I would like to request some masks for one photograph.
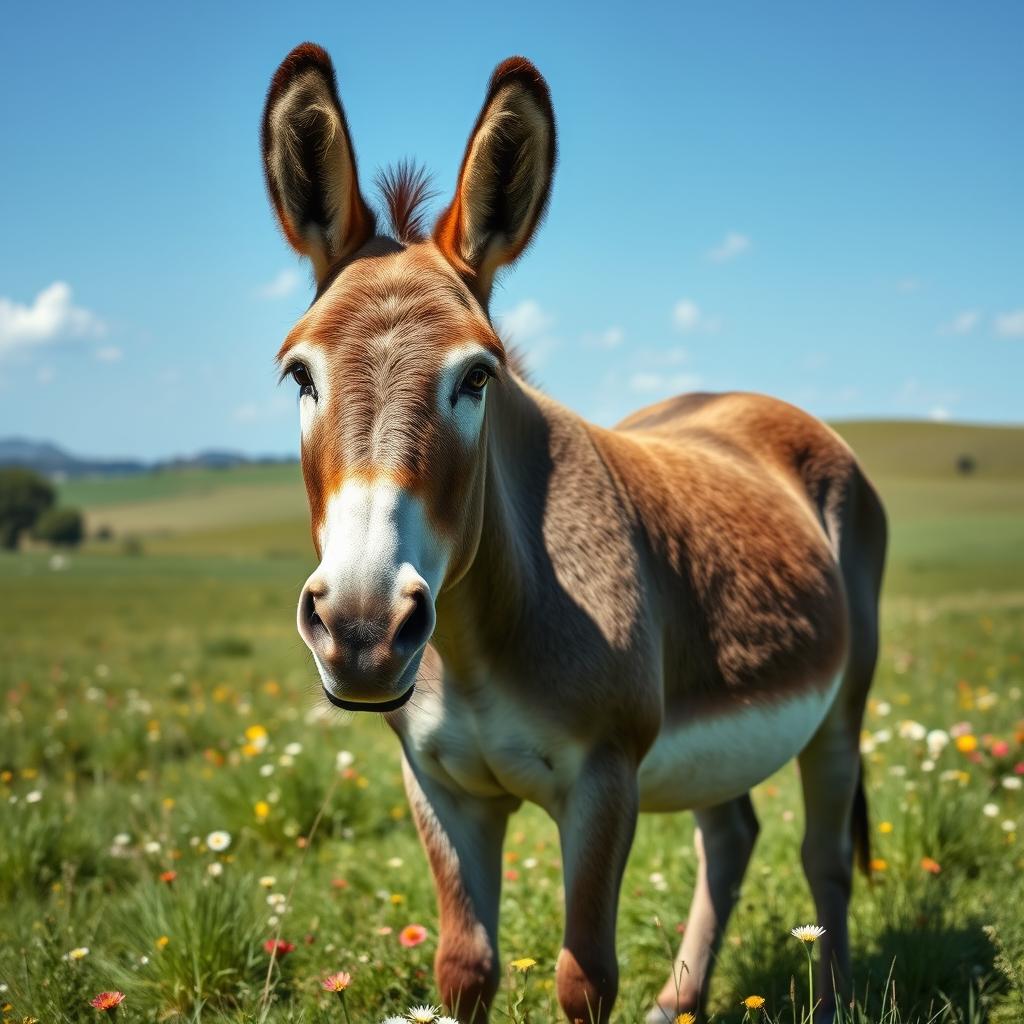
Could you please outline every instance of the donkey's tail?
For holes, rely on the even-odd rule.
[[[852,807],[851,824],[852,838],[856,862],[861,871],[869,878],[871,877],[871,858],[869,816],[867,799],[864,786],[864,765],[861,757],[858,770],[858,779]]]

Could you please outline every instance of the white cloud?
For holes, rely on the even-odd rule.
[[[937,405],[929,409],[928,418],[935,422],[945,422],[951,419],[951,413],[945,406]]]
[[[688,298],[679,301],[673,309],[672,318],[675,328],[683,333],[690,333],[699,331],[707,333],[717,332],[721,326],[721,320],[716,316],[710,316],[703,312],[693,300]]]
[[[629,380],[629,386],[631,391],[642,394],[673,394],[682,392],[691,391],[700,386],[701,378],[695,374],[680,373],[674,374],[666,374],[650,371],[639,371],[632,374]]]
[[[0,295],[0,355],[24,348],[41,345],[63,338],[103,336],[107,328],[102,320],[89,310],[73,305],[71,287],[66,283],[58,280],[38,293],[31,305],[23,305]]]
[[[998,335],[1005,337],[1024,337],[1024,309],[1019,309],[995,316],[995,330]]]
[[[521,344],[546,332],[554,323],[553,318],[534,300],[528,299],[521,302],[510,310],[497,316],[502,333],[508,336],[513,342]]]
[[[302,279],[298,271],[291,268],[281,270],[272,280],[260,286],[257,292],[261,298],[272,300],[285,298],[297,289],[301,283]]]
[[[251,401],[236,407],[233,412],[232,417],[237,423],[254,423],[278,419],[291,412],[297,415],[295,401],[281,394],[277,394],[264,401]]]
[[[583,337],[583,344],[589,348],[598,348],[608,350],[614,349],[621,345],[625,337],[624,332],[619,326],[610,326],[606,330],[596,333],[586,333]]]
[[[98,348],[94,353],[95,358],[100,362],[111,363],[117,362],[121,360],[123,356],[123,350],[116,346],[111,345]]]
[[[976,310],[967,310],[959,313],[948,322],[940,327],[940,333],[962,335],[971,333],[981,320],[981,313]]]
[[[736,232],[728,232],[720,243],[707,252],[707,258],[713,262],[722,263],[730,261],[749,250],[752,244],[749,236]]]
[[[559,345],[559,340],[550,334],[549,330],[554,324],[554,318],[534,300],[528,298],[497,317],[501,335],[519,348],[527,370],[536,371],[546,363],[551,354]]]

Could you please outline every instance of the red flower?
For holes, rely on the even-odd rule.
[[[99,1010],[105,1012],[113,1012],[125,1000],[125,993],[118,991],[106,991],[100,993],[90,1000],[90,1005]]]
[[[426,928],[419,924],[409,924],[402,929],[399,938],[400,943],[403,947],[410,948],[417,946],[426,940],[428,934]]]
[[[281,958],[295,950],[295,945],[282,939],[269,939],[264,942],[264,948],[267,953],[275,956]]]
[[[177,877],[177,872],[173,870],[166,870],[159,875],[159,880],[167,884],[173,883]]]

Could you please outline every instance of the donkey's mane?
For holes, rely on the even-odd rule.
[[[426,206],[436,193],[431,187],[431,178],[425,168],[410,160],[404,160],[378,171],[375,182],[385,204],[391,229],[396,240],[403,244],[409,244],[421,241],[426,237]]]

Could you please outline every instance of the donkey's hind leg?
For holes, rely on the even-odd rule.
[[[816,984],[817,1022],[831,1021],[834,1017],[836,998],[848,998],[851,979],[848,909],[851,892],[855,846],[859,845],[861,858],[867,860],[867,814],[862,787],[859,736],[860,715],[852,722],[834,711],[798,758],[806,815],[805,835],[802,847],[802,862],[815,904],[818,924],[826,929],[819,942],[819,958]]]
[[[695,812],[697,827],[694,840],[698,861],[697,879],[683,939],[670,976],[647,1018],[648,1024],[667,1024],[683,1011],[703,1013],[711,968],[757,838],[759,827],[749,793],[728,802]]]

